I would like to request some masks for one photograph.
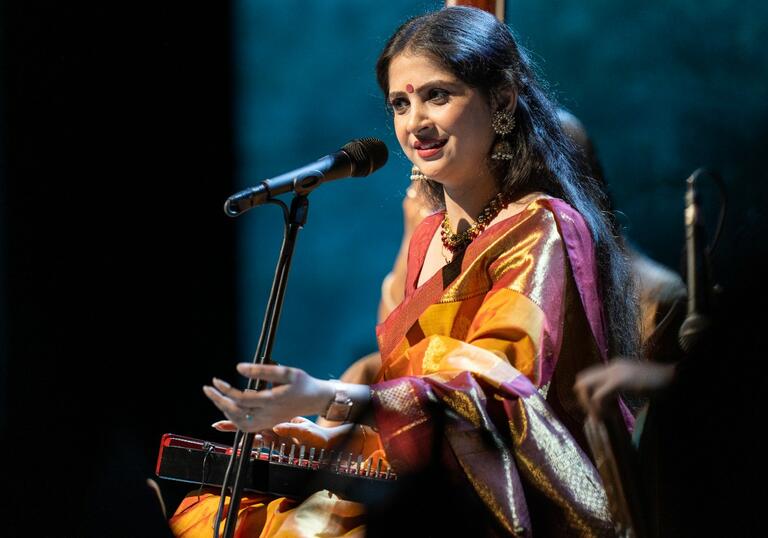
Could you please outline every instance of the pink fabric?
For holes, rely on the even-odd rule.
[[[593,240],[590,232],[582,217],[569,205],[560,199],[548,199],[567,249],[573,274],[587,319],[589,323],[604,362],[608,362],[608,344],[602,306],[598,285],[598,274]],[[635,419],[625,402],[619,397],[619,405],[625,423],[629,431],[634,431]]]

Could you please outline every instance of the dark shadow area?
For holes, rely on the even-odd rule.
[[[229,6],[227,2],[202,6],[183,2],[70,4],[8,0],[2,4],[2,92],[2,159],[3,293],[2,419],[4,506],[3,536],[167,536],[158,503],[145,481],[153,473],[160,436],[169,430],[211,437],[208,426],[217,416],[199,389],[216,371],[228,371],[235,362],[234,228],[220,207],[233,188]],[[185,493],[161,483],[171,510]]]

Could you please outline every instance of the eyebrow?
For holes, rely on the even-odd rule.
[[[450,81],[437,79],[429,81],[415,89],[413,93],[420,93],[425,88],[433,86],[447,86],[454,87],[456,83]],[[407,95],[405,91],[395,91],[389,93],[389,99],[400,96]]]

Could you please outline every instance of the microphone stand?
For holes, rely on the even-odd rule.
[[[711,259],[720,237],[726,213],[726,190],[722,180],[718,174],[705,168],[697,168],[686,181],[685,210],[686,246],[686,269],[688,294],[687,303],[687,315],[679,329],[678,338],[681,349],[689,356],[697,355],[705,350],[712,331],[714,309],[712,292],[716,290],[712,282]],[[708,175],[715,183],[720,192],[721,204],[717,226],[712,243],[705,245],[705,230],[701,213],[700,200],[696,189],[698,178],[703,175]]]
[[[283,241],[256,351],[254,355],[253,364],[270,364],[275,334],[280,318],[288,275],[298,232],[306,223],[308,211],[308,190],[296,194],[291,203],[290,210],[281,200],[271,199],[266,203],[272,203],[280,206],[283,212],[285,224]],[[231,491],[223,538],[233,538],[243,489],[243,476],[250,458],[255,434],[238,430],[235,435],[232,451],[223,481],[218,509],[214,522],[213,537],[217,538],[224,510],[227,493]],[[261,390],[266,385],[263,381],[250,379],[245,390]]]

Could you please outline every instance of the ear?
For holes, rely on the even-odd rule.
[[[502,90],[492,98],[492,109],[494,112],[500,110],[505,110],[513,114],[517,105],[517,97],[518,93],[516,88],[510,86]]]

